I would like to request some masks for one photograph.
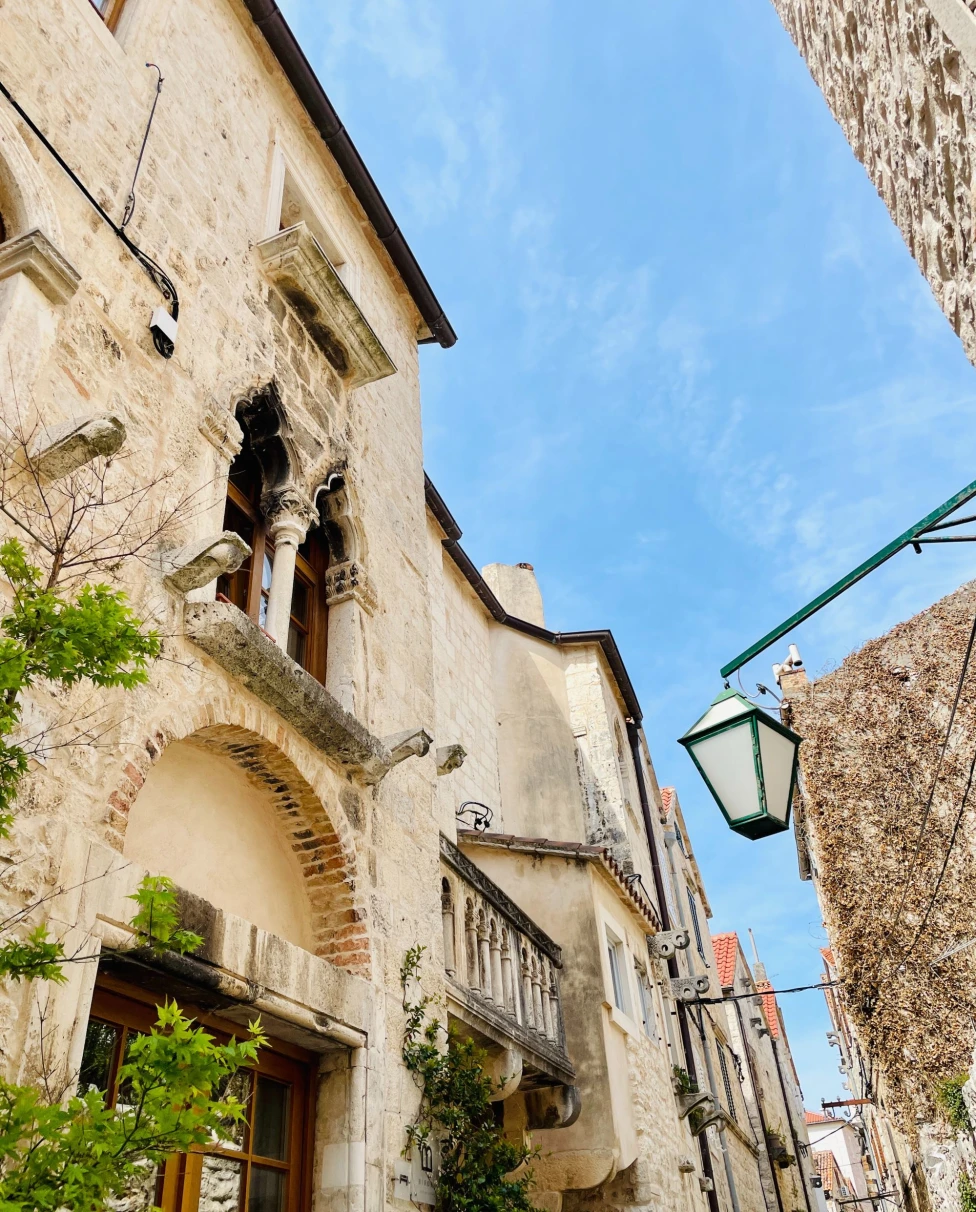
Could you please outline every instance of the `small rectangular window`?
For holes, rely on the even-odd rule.
[[[721,1073],[726,1099],[726,1107],[733,1120],[737,1120],[733,1088],[731,1081],[724,1047],[720,1043],[718,1046],[718,1053]]]
[[[696,942],[697,949],[702,959],[706,959],[696,902],[693,894],[690,888],[686,888],[692,924]]]
[[[624,983],[625,965],[625,960],[623,943],[612,934],[608,928],[606,936],[608,956],[614,1003],[617,1008],[626,1013],[628,1009]]]
[[[646,972],[641,966],[635,964],[635,972],[640,1002],[642,1025],[648,1038],[656,1041],[660,1038],[657,1030],[652,987]]]
[[[90,0],[91,4],[110,30],[114,32],[126,0]]]

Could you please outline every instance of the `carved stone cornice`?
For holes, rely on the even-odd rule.
[[[72,298],[80,285],[81,275],[43,232],[37,228],[0,244],[0,281],[22,272],[53,304],[65,304]]]
[[[211,401],[207,407],[199,427],[200,432],[222,456],[229,463],[240,452],[243,442],[243,432],[233,413]]]
[[[257,243],[256,250],[267,274],[289,302],[308,333],[350,389],[396,373],[396,367],[327,256],[303,221]]]
[[[355,599],[370,616],[375,611],[377,600],[374,588],[362,565],[355,561],[344,561],[329,567],[325,575],[326,604],[330,607],[350,599]]]
[[[561,949],[524,911],[473,862],[458,849],[445,835],[440,834],[440,853],[445,862],[466,882],[506,918],[520,932],[529,938],[552,962],[556,968],[562,968]]]

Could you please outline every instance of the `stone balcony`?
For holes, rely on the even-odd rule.
[[[556,1087],[572,1088],[576,1075],[566,1048],[559,984],[562,961],[560,949],[489,877],[442,834],[440,844],[445,965],[450,1013],[499,1060],[500,1098],[518,1090],[526,1092]]]

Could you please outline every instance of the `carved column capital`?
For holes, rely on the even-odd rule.
[[[308,530],[317,519],[317,513],[312,503],[304,493],[294,484],[287,484],[267,492],[262,499],[262,507],[269,524],[272,537],[276,543],[285,542],[297,547],[303,541]]]
[[[368,614],[372,614],[376,607],[377,601],[375,591],[365,569],[356,561],[350,560],[331,565],[326,572],[326,603],[330,607],[350,599],[356,600]]]

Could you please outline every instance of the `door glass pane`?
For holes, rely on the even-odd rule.
[[[250,554],[239,569],[233,573],[223,574],[217,580],[217,591],[227,597],[235,605],[243,611],[247,610],[247,600],[251,566]],[[224,529],[234,531],[252,548],[254,543],[254,525],[243,511],[232,502],[228,501],[225,508]]]
[[[254,1122],[252,1153],[270,1159],[284,1160],[286,1156],[289,1106],[291,1089],[289,1085],[260,1075],[257,1080],[257,1092]]]
[[[287,646],[287,653],[295,662],[304,668],[307,643],[307,636],[292,622],[289,627]]]
[[[250,1189],[247,1212],[284,1212],[285,1206],[286,1172],[265,1167],[254,1165],[251,1172]]]
[[[243,1163],[238,1160],[215,1155],[207,1155],[203,1158],[199,1202],[197,1206],[198,1212],[240,1212],[243,1187]]]
[[[310,588],[305,580],[296,573],[293,589],[291,608],[291,615],[298,623],[307,624]]]
[[[115,1054],[121,1034],[121,1028],[115,1025],[92,1019],[88,1024],[83,1054],[79,1074],[78,1092],[81,1096],[93,1089],[107,1094]]]
[[[272,557],[267,552],[264,556],[262,568],[262,581],[261,600],[259,610],[259,623],[263,628],[266,624],[267,618],[267,609],[268,595],[270,590],[272,578]]]
[[[245,1118],[236,1122],[231,1116],[222,1121],[230,1138],[221,1138],[220,1147],[227,1150],[240,1150],[244,1148],[247,1125],[250,1109],[249,1105],[252,1091],[252,1074],[250,1070],[242,1069],[223,1081],[216,1097],[222,1099],[235,1099],[245,1106]]]

